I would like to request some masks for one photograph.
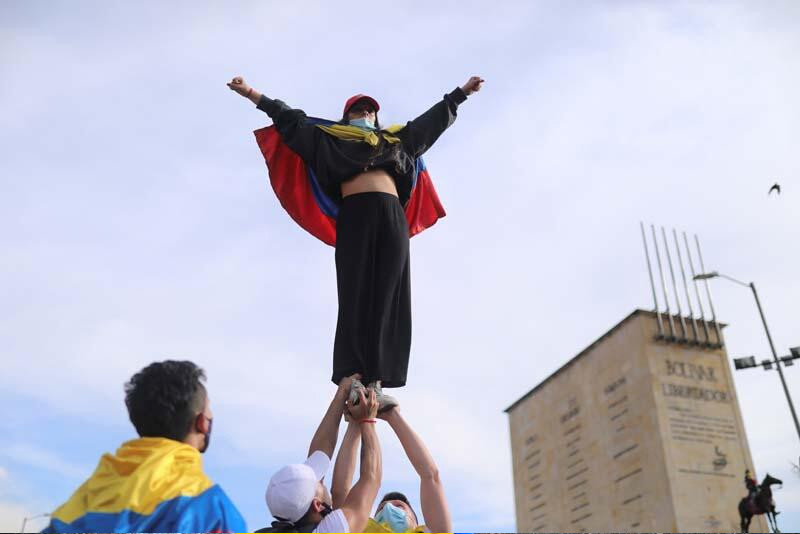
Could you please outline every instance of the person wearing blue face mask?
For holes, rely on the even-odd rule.
[[[399,492],[390,492],[383,496],[376,510],[374,521],[368,523],[367,528],[364,532],[385,532],[387,531],[396,533],[417,532],[421,533],[428,532],[432,532],[424,525],[419,525],[417,517],[406,496]]]
[[[377,416],[387,422],[395,433],[420,480],[420,488],[419,499],[425,524],[421,524],[407,497],[399,492],[390,492],[383,496],[378,504],[374,517],[369,520],[364,532],[452,532],[452,523],[448,505],[439,471],[433,457],[421,438],[411,427],[402,415],[398,405]],[[332,501],[335,505],[345,501],[349,493],[355,468],[357,451],[360,440],[358,425],[350,422],[339,449],[334,468],[331,490]]]
[[[458,107],[473,93],[480,90],[484,79],[474,75],[463,85],[446,94],[426,112],[402,126],[382,128],[378,120],[379,103],[373,97],[359,93],[346,100],[340,121],[313,118],[281,101],[270,98],[253,89],[240,77],[235,77],[227,84],[230,89],[254,103],[272,119],[274,125],[255,131],[256,138],[267,163],[271,183],[282,205],[297,223],[324,242],[336,247],[335,258],[337,282],[338,312],[333,351],[332,381],[338,384],[342,378],[357,373],[364,378],[353,383],[350,400],[357,402],[359,390],[365,387],[376,391],[381,413],[397,404],[382,388],[398,388],[406,384],[411,342],[411,310],[409,238],[432,225],[445,214],[421,157],[456,119]]]
[[[378,493],[382,475],[382,463],[380,447],[375,428],[378,405],[375,391],[359,391],[360,403],[355,407],[348,399],[350,384],[359,375],[353,375],[342,380],[310,443],[307,458],[304,462],[286,465],[275,473],[270,479],[265,495],[267,507],[275,519],[270,526],[256,531],[281,533],[294,532],[359,532],[367,525],[371,505]],[[323,481],[336,445],[340,421],[345,410],[352,417],[362,443],[360,477],[347,498],[341,501],[332,502],[331,495],[324,486]]]
[[[377,111],[379,108],[377,101],[366,95],[359,94],[352,97],[346,102],[344,115],[341,122],[354,126],[370,130],[374,130],[379,129],[377,118]]]

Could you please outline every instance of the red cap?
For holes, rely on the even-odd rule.
[[[361,100],[367,100],[374,107],[376,112],[379,111],[380,107],[377,101],[373,98],[367,95],[362,94],[358,94],[349,98],[346,102],[344,107],[343,116],[347,114],[350,108],[357,102]]]

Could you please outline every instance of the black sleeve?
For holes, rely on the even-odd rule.
[[[456,119],[458,105],[464,102],[467,97],[462,88],[458,87],[448,94],[444,95],[443,99],[417,118],[411,121],[401,130],[396,135],[402,139],[405,149],[415,157],[419,157],[430,148],[439,137]]]
[[[257,106],[259,110],[264,111],[272,120],[278,132],[286,145],[308,162],[313,160],[315,144],[314,138],[317,128],[307,123],[307,116],[302,110],[289,107],[285,102],[275,99],[274,100],[262,95]]]

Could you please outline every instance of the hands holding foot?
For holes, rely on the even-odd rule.
[[[340,387],[349,387],[347,402],[345,413],[345,420],[349,420],[348,415],[357,420],[354,410],[360,406],[365,398],[374,398],[377,403],[377,410],[376,415],[381,415],[391,410],[399,405],[398,401],[392,396],[383,393],[381,386],[380,381],[370,382],[366,387],[360,380],[360,375],[353,375],[342,380]]]

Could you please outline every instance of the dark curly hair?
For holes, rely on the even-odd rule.
[[[206,379],[204,371],[192,362],[167,360],[162,362],[154,362],[135,374],[125,385],[125,402],[132,423],[141,437],[162,437],[181,441],[189,434],[197,414],[203,410],[206,397],[206,389],[202,382]]]

